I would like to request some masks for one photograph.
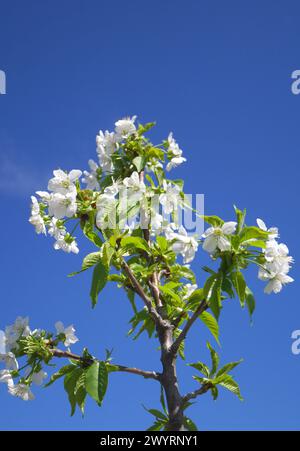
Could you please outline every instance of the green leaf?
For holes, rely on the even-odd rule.
[[[201,321],[205,324],[219,345],[220,345],[219,338],[219,327],[218,323],[213,315],[212,315],[208,312],[204,311],[199,317]]]
[[[243,399],[240,392],[239,386],[236,382],[231,375],[226,374],[226,375],[219,376],[221,377],[216,379],[215,378],[215,383],[219,384],[220,385],[230,391],[236,395],[237,395],[240,400],[244,400]]]
[[[215,227],[219,227],[223,225],[224,223],[224,221],[220,218],[217,216],[212,215],[210,216],[202,216],[205,222],[209,223],[211,226]]]
[[[82,413],[83,415],[84,413],[84,411],[85,401],[87,393],[85,387],[85,372],[83,371],[76,383],[75,389],[74,391],[76,402],[80,409]]]
[[[246,287],[245,291],[245,295],[246,305],[247,305],[250,316],[251,318],[255,308],[255,299],[253,293],[249,287]]]
[[[158,420],[156,421],[155,421],[153,425],[146,430],[148,431],[159,431],[164,427],[166,423],[163,421]]]
[[[243,359],[239,359],[241,360],[235,362],[231,362],[225,365],[217,372],[216,376],[217,378],[222,375],[228,373],[243,361]]]
[[[196,431],[198,430],[196,425],[195,424],[190,418],[186,417],[184,417],[184,425],[188,431]]]
[[[161,236],[157,236],[156,239],[156,241],[161,251],[163,252],[167,251],[169,245],[168,242],[165,237]]]
[[[102,253],[102,261],[105,266],[109,269],[111,262],[111,260],[115,252],[115,250],[108,241],[105,244],[104,242]]]
[[[216,319],[218,320],[220,314],[221,306],[221,292],[222,278],[222,274],[220,273],[215,275],[210,276],[205,283],[203,290],[204,297],[209,304],[209,306],[213,313]]]
[[[73,416],[75,412],[76,406],[77,400],[76,402],[75,390],[76,384],[79,378],[82,374],[83,373],[83,369],[77,367],[71,372],[67,373],[64,379],[64,386],[66,393],[67,391],[69,401],[71,406],[71,416]]]
[[[127,291],[127,296],[129,300],[135,314],[139,313],[138,312],[135,304],[135,292],[129,288]]]
[[[136,156],[132,161],[132,162],[136,168],[138,172],[140,172],[144,169],[145,163],[145,158],[141,156]]]
[[[240,242],[242,243],[245,241],[247,241],[254,238],[260,240],[267,240],[269,235],[268,232],[264,231],[257,227],[253,226],[249,227],[244,227],[241,232],[240,235]]]
[[[156,417],[157,419],[168,420],[168,419],[165,414],[160,411],[156,409],[146,409],[148,413],[149,412],[152,415]]]
[[[210,375],[210,371],[207,365],[202,362],[198,362],[196,363],[188,364],[188,366],[190,366],[201,372],[204,376],[209,377]]]
[[[59,369],[59,371],[58,371],[53,374],[52,375],[48,383],[45,384],[44,387],[47,387],[51,385],[58,379],[62,377],[68,373],[72,371],[76,368],[76,366],[72,364],[69,364]]]
[[[236,230],[237,232],[238,235],[242,229],[243,228],[246,214],[246,209],[242,210],[244,211],[239,210],[235,205],[234,208],[236,213],[237,221],[237,228]]]
[[[90,296],[92,301],[92,305],[94,308],[97,303],[99,293],[102,291],[106,284],[107,283],[108,271],[107,267],[101,262],[103,261],[99,261],[99,262],[95,268],[94,267],[92,282],[90,293]]]
[[[216,386],[212,386],[210,390],[211,390],[211,393],[214,401],[215,400],[218,398],[218,388]]]
[[[85,222],[83,226],[82,227],[83,232],[86,237],[98,247],[100,248],[101,247],[103,243],[99,236],[94,232],[93,227],[94,229],[93,222],[94,220],[92,216],[89,221]]]
[[[245,295],[246,283],[243,274],[239,271],[232,273],[231,278],[232,281],[240,301],[241,306],[244,307],[245,303]]]
[[[172,290],[172,289],[165,285],[159,287],[161,292],[162,291],[165,294],[170,296],[170,297],[176,301],[176,305],[181,305],[182,303],[182,301],[179,295]]]
[[[166,406],[164,394],[164,390],[162,385],[160,385],[160,402],[164,411],[165,414],[168,415],[168,412]]]
[[[121,242],[121,246],[125,248],[129,247],[129,248],[133,247],[134,248],[140,249],[147,252],[148,254],[149,250],[149,247],[147,243],[144,239],[140,237],[136,237],[130,236],[131,237],[126,237],[122,238]]]
[[[212,368],[210,374],[210,376],[213,376],[216,372],[218,368],[219,364],[219,357],[217,353],[212,347],[209,342],[207,342],[207,346],[210,352],[211,359],[212,363]]]
[[[88,394],[100,405],[101,405],[107,389],[108,381],[108,374],[105,362],[95,361],[86,371],[85,384],[85,388]]]
[[[101,253],[99,252],[94,252],[89,254],[84,257],[81,270],[69,274],[68,276],[71,277],[85,271],[89,268],[96,265],[98,263],[101,258]]]

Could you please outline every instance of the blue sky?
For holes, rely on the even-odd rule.
[[[95,136],[99,129],[113,128],[113,123],[122,116],[137,114],[142,122],[156,120],[158,125],[152,135],[155,142],[173,131],[189,161],[172,173],[175,178],[184,177],[186,193],[205,193],[206,214],[217,214],[227,220],[233,219],[233,204],[247,208],[249,224],[260,216],[270,225],[277,225],[297,262],[291,275],[297,280],[279,295],[266,296],[254,270],[248,273],[248,282],[255,294],[257,306],[252,326],[246,311],[241,310],[236,300],[225,305],[220,321],[223,363],[244,357],[244,363],[234,371],[246,401],[241,402],[229,393],[222,392],[218,401],[213,402],[210,395],[202,396],[189,412],[201,430],[226,429],[299,429],[300,357],[291,353],[291,332],[300,327],[299,283],[296,270],[299,257],[299,211],[298,204],[300,96],[291,94],[291,72],[300,68],[299,49],[299,3],[295,1],[217,1],[211,2],[170,0],[146,2],[55,0],[51,2],[21,1],[2,2],[0,24],[0,68],[7,74],[7,94],[0,97],[1,278],[2,282],[0,328],[13,322],[17,315],[29,315],[32,327],[52,328],[57,319],[75,324],[80,341],[73,349],[79,353],[84,345],[101,358],[106,347],[114,349],[115,362],[159,370],[159,355],[154,343],[143,337],[135,343],[126,337],[131,310],[123,293],[112,287],[106,288],[95,310],[91,310],[88,295],[91,273],[70,279],[65,276],[78,268],[86,248],[76,257],[53,251],[51,241],[36,235],[27,220],[31,192],[45,188],[53,168],[86,168],[88,159],[95,156]],[[85,419],[78,413],[70,419],[68,402],[60,382],[47,389],[35,389],[36,401],[26,403],[7,395],[4,385],[0,387],[1,412],[0,429],[117,430],[145,429],[152,421],[140,404],[158,408],[159,392],[157,384],[131,375],[113,374],[103,407],[99,409],[92,401],[87,403]],[[210,336],[199,324],[187,340],[187,357],[189,361],[209,359],[204,344]],[[182,392],[195,388],[191,370],[179,367]],[[199,276],[199,285],[205,280],[200,268],[208,259],[201,250],[193,266]]]

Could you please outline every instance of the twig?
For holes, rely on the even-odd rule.
[[[128,265],[124,259],[122,265],[124,270],[129,278],[135,290],[144,302],[147,308],[155,323],[162,327],[168,327],[167,323],[164,321],[155,308],[152,303],[151,299],[145,293],[143,288],[138,281],[135,276],[131,269]]]
[[[180,346],[181,342],[186,339],[187,334],[199,315],[208,308],[208,303],[204,300],[202,301],[201,301],[198,307],[191,317],[188,319],[182,331],[175,341],[171,347],[170,352],[174,355],[176,355]]]
[[[112,364],[113,367],[115,372],[125,372],[141,376],[148,379],[153,379],[159,381],[160,381],[161,374],[154,371],[148,371],[139,369],[134,367],[135,368],[124,366],[125,365]],[[79,355],[72,353],[68,351],[64,351],[57,349],[50,349],[51,353],[56,357],[61,358],[67,358],[79,361],[86,362],[88,360]],[[91,359],[90,363],[95,360],[96,359]]]
[[[213,385],[211,383],[207,383],[205,384],[204,384],[198,389],[185,395],[182,399],[182,406],[184,406],[189,400],[194,399],[199,396],[206,393]]]

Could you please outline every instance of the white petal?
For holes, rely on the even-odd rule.
[[[265,231],[267,231],[267,228],[265,223],[262,219],[258,218],[257,219],[256,221],[259,228]]]
[[[221,229],[224,234],[229,235],[234,233],[236,229],[237,223],[233,221],[228,221],[230,222],[226,222],[222,225]]]
[[[203,249],[211,254],[212,253],[214,253],[217,247],[217,243],[218,241],[216,236],[212,235],[211,235],[206,238],[205,239],[203,243]]]

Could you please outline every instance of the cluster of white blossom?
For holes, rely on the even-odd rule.
[[[261,219],[257,219],[257,223],[260,228],[265,231],[268,231],[269,235],[269,239],[266,243],[266,247],[264,250],[265,263],[259,268],[258,279],[268,282],[264,290],[267,294],[280,292],[283,286],[284,285],[293,282],[293,278],[288,275],[290,269],[293,262],[293,257],[289,255],[289,248],[283,243],[278,243],[277,239],[279,236],[277,228],[273,228],[267,229],[266,225]]]
[[[127,205],[142,204],[146,199],[150,200],[154,195],[150,186],[146,186],[136,170],[122,180],[114,181],[113,176],[114,167],[111,155],[124,148],[126,153],[126,140],[137,132],[137,128],[135,124],[136,116],[119,119],[115,124],[115,130],[112,132],[100,130],[96,138],[98,163],[91,159],[88,161],[89,171],[72,170],[68,173],[60,169],[53,171],[54,177],[48,181],[48,191],[36,191],[40,201],[34,196],[31,197],[32,203],[31,215],[28,221],[34,226],[37,233],[48,234],[55,239],[54,248],[69,252],[78,253],[79,251],[75,238],[67,230],[65,224],[66,220],[75,216],[78,211],[78,190],[80,190],[80,177],[87,190],[95,191],[96,209],[96,224],[100,229],[110,224],[111,216],[109,212],[115,214],[122,192],[126,191]],[[175,184],[164,180],[158,202],[162,207],[162,212],[156,209],[146,207],[143,214],[150,222],[150,233],[155,234],[164,233],[169,226],[169,222],[164,215],[174,214],[180,204],[180,188]],[[182,157],[182,151],[173,137],[171,132],[164,144],[168,160],[167,171],[187,160]],[[103,173],[112,174],[112,184],[101,191],[100,179]],[[146,169],[154,170],[163,166],[157,158],[153,157],[147,164]],[[176,247],[184,257],[185,261],[191,261],[190,251],[182,244]],[[187,241],[181,238],[184,234],[181,229],[177,234],[180,242]],[[133,229],[128,223],[124,227],[129,231]],[[197,249],[196,241],[192,240],[193,248]]]
[[[186,161],[186,158],[182,157],[182,151],[179,147],[179,146],[173,137],[172,131],[168,137],[168,156],[170,160],[168,164],[167,165],[166,170],[169,171],[173,168],[174,168]]]
[[[100,130],[96,138],[97,152],[99,160],[99,164],[103,171],[109,173],[113,172],[114,167],[111,156],[118,149],[121,142],[136,132],[136,128],[135,124],[136,116],[131,117],[133,118],[126,118],[119,120],[115,124],[115,132],[104,131]],[[90,176],[95,181],[97,169],[93,161],[93,169],[90,164],[91,171]]]
[[[41,201],[40,203],[35,196],[31,197],[32,203],[31,216],[29,222],[35,226],[36,232],[46,234],[48,229],[48,233],[55,239],[54,248],[61,249],[66,252],[78,253],[78,248],[75,239],[68,233],[64,224],[64,218],[71,218],[76,214],[77,208],[76,198],[77,194],[76,182],[83,173],[79,170],[73,170],[68,173],[60,169],[53,172],[54,177],[49,180],[48,185],[48,191],[37,191],[36,194],[40,197]],[[46,212],[46,207],[48,210],[48,215]]]
[[[18,383],[14,383],[14,379],[20,376],[19,371],[21,371],[20,365],[16,357],[20,347],[18,341],[22,338],[30,337],[41,338],[42,331],[38,329],[31,330],[29,326],[29,317],[17,317],[14,324],[7,326],[4,331],[0,331],[0,362],[4,363],[5,368],[0,371],[0,382],[7,384],[8,392],[12,395],[20,398],[26,401],[35,399],[30,387],[31,383],[38,385],[42,385],[43,381],[47,377],[47,373],[39,366],[36,368],[28,368],[28,365],[24,365],[23,368],[27,367],[24,372],[24,376],[20,378]],[[57,337],[59,335],[67,348],[79,340],[75,335],[75,330],[72,325],[64,329],[63,323],[59,321],[55,325]]]

